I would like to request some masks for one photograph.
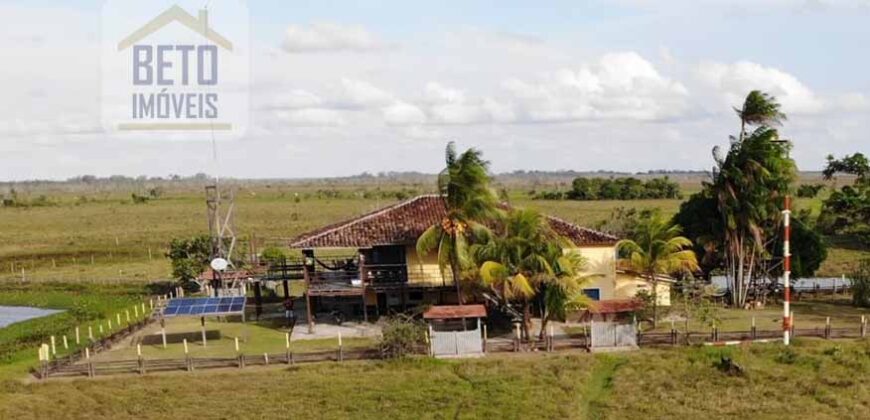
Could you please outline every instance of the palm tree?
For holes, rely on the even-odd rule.
[[[695,253],[692,249],[692,241],[680,235],[681,227],[665,219],[658,214],[654,214],[639,223],[633,239],[622,240],[617,245],[618,251],[627,257],[620,259],[620,263],[625,264],[648,278],[652,286],[653,324],[654,329],[657,324],[658,289],[659,276],[663,274],[671,274],[682,271],[695,271],[699,269]]]
[[[416,246],[418,255],[423,256],[437,250],[439,266],[444,276],[449,266],[456,289],[459,305],[463,303],[461,289],[462,273],[471,269],[473,265],[468,252],[470,239],[487,235],[488,230],[484,223],[499,216],[498,199],[495,193],[490,187],[489,163],[482,158],[481,152],[475,149],[470,149],[457,157],[454,143],[450,142],[446,149],[446,168],[438,175],[438,190],[446,211],[446,216],[441,222],[430,227],[419,237]]]
[[[739,140],[742,141],[745,136],[747,126],[766,126],[770,127],[780,125],[783,121],[787,119],[786,115],[780,111],[780,105],[772,95],[756,90],[752,90],[747,96],[742,107],[734,109],[741,121],[741,126]]]
[[[562,252],[567,243],[553,231],[545,217],[532,210],[513,210],[507,215],[498,234],[491,236],[487,242],[473,246],[472,255],[480,264],[479,272],[483,285],[489,288],[503,303],[519,302],[523,309],[522,333],[525,340],[530,338],[531,303],[535,297],[544,292],[541,335],[546,330],[546,321],[554,317],[564,316],[564,311],[572,305],[581,305],[583,301],[579,283],[583,278],[578,275],[583,266],[583,261],[579,254]]]

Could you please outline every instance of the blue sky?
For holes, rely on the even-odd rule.
[[[790,120],[781,130],[796,142],[794,155],[803,169],[820,169],[827,153],[842,154],[867,150],[870,80],[867,76],[870,4],[869,0],[711,0],[655,2],[642,0],[529,2],[525,1],[300,1],[249,0],[251,32],[251,126],[245,138],[220,144],[221,158],[231,176],[266,177],[332,176],[392,170],[438,170],[440,153],[448,139],[483,149],[497,170],[529,169],[628,170],[709,168],[711,147],[725,144],[737,125],[731,110],[750,89],[764,89],[779,97]],[[0,47],[6,64],[0,71],[0,179],[63,178],[84,173],[147,175],[209,171],[208,145],[193,141],[140,140],[125,142],[100,131],[100,1],[0,1]],[[57,57],[70,58],[58,73]],[[317,164],[327,155],[332,165]]]

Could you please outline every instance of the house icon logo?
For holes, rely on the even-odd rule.
[[[215,44],[226,50],[232,51],[233,47],[231,42],[215,31],[209,28],[208,19],[208,9],[200,9],[197,19],[177,5],[174,5],[134,32],[118,44],[118,50],[122,51],[143,40],[153,33],[174,22],[178,22],[191,30],[199,34]]]
[[[117,134],[136,134],[143,136],[161,134],[161,138],[177,139],[226,137],[237,138],[243,133],[248,121],[248,48],[247,8],[238,0],[211,0],[207,8],[175,2],[150,1],[145,5],[119,0],[109,0],[103,10],[103,121],[105,129]],[[142,16],[153,16],[143,22]],[[196,16],[187,11],[196,9]]]

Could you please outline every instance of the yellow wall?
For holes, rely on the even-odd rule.
[[[441,285],[452,285],[452,276],[448,267],[446,274],[446,279],[442,282],[442,274],[437,259],[437,254],[433,252],[420,259],[416,251],[416,247],[409,244],[406,248],[406,261],[409,280],[409,284],[426,285],[440,286]]]
[[[623,273],[619,273],[617,277],[615,292],[615,298],[621,299],[632,298],[641,290],[651,291],[652,287],[651,283],[633,274]],[[657,301],[659,306],[670,306],[670,284],[666,282],[660,281],[657,287]]]
[[[583,275],[592,275],[583,285],[583,289],[599,289],[601,299],[625,299],[634,297],[638,290],[644,289],[651,290],[649,283],[633,275],[616,273],[616,252],[614,246],[596,246],[594,247],[581,247],[565,251],[568,252],[578,252],[586,260],[586,269]],[[442,277],[437,260],[437,256],[433,253],[424,257],[421,261],[418,257],[415,246],[409,244],[406,248],[406,259],[410,284],[427,284],[435,286],[442,284]],[[670,306],[670,287],[668,283],[660,282],[658,289],[658,303],[662,306]],[[445,285],[453,285],[448,269]]]
[[[601,300],[613,298],[615,282],[615,248],[610,246],[601,246],[599,247],[583,247],[567,250],[565,252],[578,253],[585,259],[585,269],[583,275],[591,275],[582,286],[583,289],[599,289]]]

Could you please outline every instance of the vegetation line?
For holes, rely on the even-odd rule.
[[[627,359],[610,355],[599,355],[596,359],[596,364],[586,385],[583,390],[581,407],[586,419],[603,419],[603,409],[612,389],[613,379],[618,368],[627,362]]]

